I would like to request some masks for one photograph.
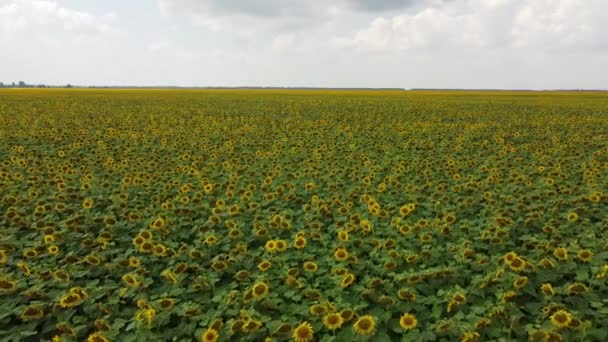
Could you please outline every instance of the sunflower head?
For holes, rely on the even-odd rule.
[[[551,322],[555,327],[559,328],[563,328],[568,327],[568,326],[573,318],[571,314],[567,311],[563,310],[558,310],[558,311],[554,313],[551,317]]]
[[[357,335],[372,335],[375,333],[376,323],[375,319],[373,316],[369,315],[365,315],[361,317],[352,325],[354,330]]]
[[[313,340],[314,336],[314,331],[311,324],[305,321],[305,322],[300,323],[293,331],[292,336],[294,341],[297,342],[309,342]]]
[[[340,328],[344,322],[344,318],[338,313],[331,313],[323,317],[323,325],[329,330],[335,330]]]
[[[399,322],[402,329],[407,330],[405,331],[413,329],[417,326],[418,322],[414,314],[408,313],[404,313],[400,318]]]

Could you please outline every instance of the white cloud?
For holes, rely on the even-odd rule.
[[[42,35],[47,32],[54,32],[61,31],[65,33],[76,34],[102,34],[114,31],[113,24],[115,18],[115,14],[108,14],[100,16],[96,16],[89,13],[70,9],[60,5],[57,1],[47,0],[13,0],[5,5],[0,7],[0,35],[7,39],[20,32],[27,31]]]
[[[524,47],[547,50],[573,48],[604,48],[608,42],[608,35],[602,34],[602,25],[608,11],[608,0],[589,0],[582,2],[575,0],[463,0],[441,4],[423,9],[413,14],[400,14],[389,18],[379,17],[373,20],[366,28],[361,30],[350,39],[350,45],[361,49],[378,50],[409,50],[432,47],[441,48],[487,48]]]

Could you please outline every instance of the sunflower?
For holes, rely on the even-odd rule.
[[[315,262],[311,261],[306,261],[303,266],[304,270],[305,270],[309,272],[315,272],[318,270],[318,266]]]
[[[37,256],[38,254],[38,253],[35,249],[29,248],[25,250],[24,249],[23,256],[26,258],[33,258]]]
[[[221,272],[219,271],[224,271],[228,266],[225,262],[221,261],[217,260],[219,261],[214,261],[211,265],[212,268],[216,271]]]
[[[314,336],[314,331],[311,324],[305,321],[305,322],[300,323],[293,331],[292,337],[294,342],[309,342],[313,340]]]
[[[568,253],[567,249],[562,247],[559,247],[554,250],[553,254],[558,260],[565,261],[568,259]]]
[[[20,317],[23,321],[27,321],[38,320],[44,317],[44,312],[42,308],[38,306],[28,306],[21,311]]]
[[[405,301],[415,301],[416,299],[416,293],[413,292],[407,289],[399,289],[397,293],[398,298]]]
[[[68,273],[62,270],[58,270],[58,271],[53,272],[53,276],[57,281],[64,282],[68,282],[70,281],[70,277]]]
[[[85,209],[91,209],[94,205],[94,203],[92,199],[88,198],[83,201],[82,206]]]
[[[347,273],[342,277],[340,285],[343,289],[344,288],[348,287],[353,284],[356,278],[354,274],[350,273]]]
[[[376,322],[373,316],[369,315],[365,315],[361,317],[352,325],[354,330],[357,335],[373,335],[375,331],[376,323]]]
[[[480,336],[480,334],[476,332],[465,332],[461,337],[461,342],[474,342],[478,340]]]
[[[340,316],[342,317],[345,322],[351,321],[354,317],[355,316],[355,312],[353,310],[349,309],[345,309],[340,312]]]
[[[273,252],[277,250],[276,241],[274,240],[268,240],[265,245],[265,247],[266,251],[271,252]]]
[[[163,298],[159,300],[159,305],[161,309],[166,310],[170,310],[174,305],[175,304],[175,300],[172,298]]]
[[[68,294],[66,295],[60,299],[59,304],[62,308],[71,308],[80,305],[82,300],[81,299],[78,295],[74,294]]]
[[[323,321],[323,325],[329,330],[335,330],[340,328],[344,322],[344,318],[338,313],[332,313],[325,316],[324,315]]]
[[[111,328],[110,324],[106,321],[102,319],[98,319],[94,321],[94,324],[97,330],[100,331],[107,331],[111,329]]]
[[[261,262],[260,262],[257,266],[258,269],[263,272],[266,272],[272,265],[270,261],[265,260]]]
[[[16,287],[16,281],[15,281],[11,279],[0,279],[0,294],[4,293],[8,293],[13,291]]]
[[[347,231],[343,230],[342,230],[338,232],[338,239],[341,241],[345,242],[349,240],[349,235]]]
[[[524,270],[526,266],[526,262],[522,259],[520,257],[516,257],[511,261],[510,260],[509,265],[510,269],[516,272],[520,272]]]
[[[490,326],[492,322],[490,319],[484,318],[482,318],[480,319],[474,323],[474,325],[475,329],[480,330]]]
[[[90,334],[87,338],[87,342],[109,342],[109,339],[102,334],[98,332],[94,332],[96,333]]]
[[[122,276],[122,280],[129,286],[134,287],[138,287],[140,284],[135,274],[130,274],[130,273]]]
[[[5,264],[7,262],[8,258],[7,252],[5,250],[1,249],[0,250],[0,265]]]
[[[348,251],[344,248],[339,248],[334,252],[334,256],[335,260],[340,261],[345,261],[348,259],[349,255]]]
[[[317,304],[313,304],[315,305],[310,306],[309,311],[311,315],[316,316],[320,316],[326,313],[327,312],[327,308],[323,305]]]
[[[528,277],[524,276],[520,276],[522,277],[518,277],[513,283],[513,286],[517,289],[524,287],[528,282]]]
[[[543,267],[549,269],[553,269],[555,268],[555,264],[550,260],[548,258],[544,258],[538,263]]]
[[[359,224],[361,229],[364,234],[367,234],[371,232],[373,227],[371,222],[368,220],[361,220]]]
[[[572,295],[576,295],[585,293],[590,291],[590,289],[588,287],[581,283],[573,283],[567,287],[567,290],[568,294]]]
[[[418,322],[415,315],[408,313],[404,313],[400,318],[399,322],[402,329],[407,330],[405,331],[410,330],[415,328],[416,327]]]
[[[514,252],[512,251],[508,253],[503,257],[505,261],[509,263],[514,260],[517,256],[518,255]]]
[[[305,237],[300,236],[295,239],[292,245],[295,248],[300,250],[306,247],[307,241]]]
[[[219,337],[219,332],[212,328],[209,328],[201,334],[200,338],[200,342],[215,342],[217,341]]]
[[[548,283],[545,283],[541,285],[540,289],[543,294],[547,296],[553,296],[555,292],[554,291],[552,284]]]
[[[551,322],[555,327],[559,328],[563,328],[568,327],[569,324],[573,318],[571,314],[568,312],[564,310],[558,310],[558,311],[554,313],[551,317]]]
[[[577,255],[577,259],[582,262],[585,263],[589,263],[592,259],[594,255],[594,254],[592,251],[588,250],[581,250]]]
[[[579,219],[579,215],[575,212],[572,212],[567,215],[567,221],[570,222],[575,222]]]
[[[287,248],[287,242],[286,244],[285,240],[276,240],[276,250],[282,252],[286,250]]]
[[[268,284],[264,283],[257,283],[253,286],[252,290],[252,294],[254,298],[259,299],[263,297],[268,294],[269,290]]]

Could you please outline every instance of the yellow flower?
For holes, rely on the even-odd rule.
[[[285,251],[287,247],[287,243],[283,240],[276,240],[276,249],[281,252]]]
[[[339,248],[334,252],[334,256],[335,260],[340,261],[345,261],[348,259],[349,255],[349,254],[345,248]]]
[[[476,332],[466,332],[462,335],[461,340],[461,342],[474,342],[478,340],[480,336],[480,334]]]
[[[575,222],[579,219],[579,215],[575,212],[572,212],[568,214],[567,219],[568,222]]]
[[[347,231],[342,230],[338,232],[338,239],[341,241],[345,242],[349,240],[349,236]]]
[[[311,324],[305,321],[305,322],[300,323],[293,331],[292,337],[294,342],[309,342],[313,340],[314,336],[314,331]]]
[[[558,311],[554,313],[551,317],[551,322],[555,327],[559,328],[563,328],[568,327],[568,326],[571,321],[573,317],[570,313],[564,310],[558,310]]]
[[[516,257],[511,261],[510,260],[509,265],[510,269],[516,272],[520,272],[524,270],[526,266],[526,262],[522,259],[520,257]]]
[[[16,281],[15,281],[11,279],[0,279],[0,294],[12,292],[16,287]]]
[[[260,262],[257,267],[260,271],[264,272],[268,270],[271,266],[272,265],[270,261],[265,260],[261,262]]]
[[[518,289],[524,287],[528,282],[528,277],[524,276],[520,276],[522,277],[518,277],[513,283],[513,286]]]
[[[400,326],[405,330],[410,330],[415,328],[416,327],[418,322],[415,316],[415,315],[408,313],[404,313],[400,318]]]
[[[212,328],[208,328],[206,331],[201,334],[200,338],[200,342],[215,342],[218,340],[219,336],[219,332]]]
[[[0,250],[0,265],[5,264],[7,262],[8,258],[7,252],[5,250],[1,249]]]
[[[343,289],[344,288],[348,287],[353,284],[356,278],[353,273],[347,273],[342,277],[340,285]]]
[[[354,330],[357,335],[373,335],[375,332],[376,322],[373,316],[369,315],[365,315],[361,317],[352,325]]]
[[[268,294],[269,290],[268,284],[264,283],[257,283],[253,286],[252,290],[252,294],[254,298],[258,299],[263,297]]]
[[[98,332],[94,332],[96,333],[90,334],[87,338],[87,342],[109,342],[109,339],[100,333]]]
[[[293,243],[293,247],[297,249],[302,249],[306,247],[307,241],[304,237],[298,237]]]
[[[44,312],[42,308],[38,306],[29,306],[25,308],[21,312],[20,316],[23,321],[27,321],[38,320],[44,317]]]
[[[323,321],[323,325],[329,330],[335,330],[340,328],[344,322],[344,320],[342,316],[338,313],[332,313],[325,316],[324,315]]]
[[[311,261],[306,261],[303,266],[304,270],[308,272],[315,272],[318,270],[318,266],[315,262]]]
[[[541,285],[540,289],[543,294],[547,296],[553,296],[555,292],[554,291],[552,284],[548,283],[545,283]]]
[[[553,253],[556,258],[562,261],[566,261],[568,258],[568,253],[567,249],[563,248],[564,247],[559,247],[554,250],[554,253]]]
[[[94,203],[92,199],[88,198],[83,201],[82,206],[85,209],[91,209],[94,205]]]
[[[276,241],[274,240],[268,240],[265,245],[265,247],[266,251],[271,252],[273,252],[277,250]]]
[[[585,263],[587,263],[591,261],[594,255],[592,251],[588,250],[581,250],[577,255],[577,259],[582,262]]]

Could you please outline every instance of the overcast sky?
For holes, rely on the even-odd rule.
[[[0,0],[0,81],[9,82],[22,80],[31,83],[101,85],[265,86],[492,88],[552,89],[557,88],[608,88],[608,0],[238,0]]]

